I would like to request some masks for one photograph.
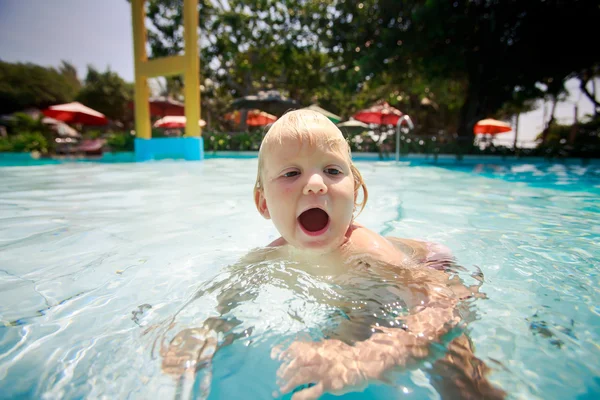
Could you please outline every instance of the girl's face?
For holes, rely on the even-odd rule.
[[[283,238],[294,247],[322,252],[329,252],[344,243],[346,233],[352,221],[355,199],[354,178],[351,171],[349,155],[333,146],[328,146],[325,139],[333,135],[342,135],[339,131],[325,125],[315,123],[315,127],[308,127],[318,133],[312,146],[307,140],[301,140],[283,135],[280,143],[271,143],[265,150],[262,188],[255,192],[255,199],[258,209],[265,218],[270,218]]]

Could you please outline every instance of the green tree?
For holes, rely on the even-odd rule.
[[[533,93],[525,91],[521,88],[517,87],[513,93],[512,99],[504,103],[502,107],[496,113],[495,117],[506,120],[514,118],[514,129],[515,135],[513,145],[513,149],[517,149],[519,133],[519,119],[521,114],[532,111],[536,108],[536,99],[543,96],[542,90],[535,88],[533,89]]]
[[[110,119],[118,121],[122,121],[126,118],[127,112],[127,106],[133,95],[133,88],[132,84],[125,82],[117,73],[113,72],[108,69],[104,72],[99,72],[93,66],[88,66],[88,71],[84,85],[77,96],[77,100],[85,105],[102,113]]]
[[[334,11],[324,14],[320,24],[334,24],[324,37],[328,47],[347,63],[355,63],[366,75],[388,72],[398,80],[410,73],[411,66],[417,66],[427,79],[438,79],[465,82],[463,100],[459,117],[458,132],[464,137],[472,137],[472,129],[477,120],[495,113],[506,101],[511,101],[516,86],[530,90],[538,82],[553,80],[562,82],[569,74],[595,64],[599,56],[597,52],[583,50],[571,44],[589,36],[589,27],[594,26],[600,15],[600,10],[595,3],[583,0],[564,1],[560,0],[480,0],[476,1],[416,0],[400,1],[388,0],[351,1],[333,1]],[[570,45],[557,47],[559,42]]]
[[[70,88],[73,93],[78,93],[82,86],[81,81],[78,79],[76,67],[72,64],[68,62],[63,60],[60,65],[58,69],[59,73],[65,78]]]
[[[232,0],[227,2],[202,0],[199,4],[201,37],[201,75],[214,83],[202,96],[203,116],[222,113],[231,99],[253,93],[260,89],[282,89],[303,105],[316,101],[333,112],[347,116],[379,99],[384,99],[415,117],[423,132],[457,131],[467,145],[472,145],[473,127],[477,120],[499,113],[505,103],[514,103],[515,91],[531,100],[544,96],[557,99],[564,79],[578,73],[584,83],[589,81],[590,72],[598,63],[600,53],[570,45],[558,47],[558,43],[574,43],[590,35],[588,31],[600,18],[600,8],[593,2],[585,0],[533,0],[529,1],[509,0],[366,0],[358,2],[342,0],[319,1],[315,0]],[[174,55],[183,49],[182,26],[182,1],[150,0],[146,3],[149,21],[149,41],[153,56]],[[540,83],[545,83],[547,90],[544,94],[534,89]]]
[[[588,99],[588,100],[592,102],[594,106],[594,117],[597,118],[600,114],[600,102],[596,98],[597,91],[596,84],[596,78],[600,77],[600,62],[598,64],[585,68],[577,73],[576,76],[580,82],[580,89]],[[592,87],[591,92],[588,88],[588,82],[590,82]]]
[[[312,32],[310,22],[319,6],[318,2],[293,1],[285,2],[269,0],[232,0],[226,2],[200,1],[201,63],[202,82],[208,78],[212,83],[212,89],[203,94],[202,103],[204,112],[208,108],[216,113],[224,111],[222,100],[229,101],[234,98],[252,94],[261,89],[278,89],[288,93],[294,99],[307,104],[311,99],[313,91],[325,83],[323,70],[327,65],[328,55],[320,50],[318,36]],[[147,16],[150,22],[149,31],[149,41],[153,56],[163,56],[177,54],[183,49],[182,26],[182,3],[166,0],[147,1]]]
[[[76,73],[73,67],[67,75],[65,68],[58,71],[53,68],[48,68],[28,63],[9,63],[0,61],[0,114],[6,114],[30,108],[45,108],[51,105],[73,101],[78,89],[76,82]],[[63,68],[69,64],[63,62]]]

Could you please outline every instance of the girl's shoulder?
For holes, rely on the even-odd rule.
[[[262,247],[253,249],[241,258],[236,264],[244,266],[251,264],[255,264],[263,262],[272,260],[280,257],[280,252],[281,246],[285,244],[279,245],[273,245],[274,241],[273,243],[266,247]]]
[[[436,269],[443,269],[450,264],[454,262],[454,257],[451,250],[446,246],[436,243],[418,240],[393,237],[386,237],[386,239],[413,261],[417,263],[425,263],[429,266]]]
[[[268,248],[279,247],[284,245],[288,243],[287,242],[283,237],[279,237],[279,238],[270,243],[267,247]]]

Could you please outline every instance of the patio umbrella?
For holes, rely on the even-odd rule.
[[[84,105],[78,102],[73,102],[64,104],[51,106],[41,112],[46,116],[67,123],[76,124],[98,126],[102,126],[108,124],[108,120],[103,114]]]
[[[474,127],[474,134],[486,134],[493,135],[508,132],[512,130],[512,128],[510,124],[498,120],[492,119],[484,119],[476,123]]]
[[[398,121],[403,114],[401,111],[391,106],[386,101],[379,101],[369,108],[359,111],[353,115],[354,119],[361,121],[365,123],[370,123],[380,125],[396,125]]]
[[[275,115],[282,115],[289,110],[297,107],[297,103],[295,101],[285,97],[277,90],[270,90],[268,91],[261,91],[256,95],[251,95],[236,99],[232,103],[232,107],[235,109],[259,109]]]
[[[164,96],[156,96],[152,97],[148,100],[150,107],[150,115],[154,117],[173,116],[181,116],[185,115],[184,106],[185,104],[170,97]],[[134,102],[129,102],[128,107],[133,110],[134,107]]]
[[[79,132],[65,123],[50,117],[45,117],[42,119],[42,123],[50,126],[52,130],[56,132],[60,136],[65,136],[75,138],[82,136]]]
[[[322,108],[315,104],[313,104],[303,109],[305,109],[315,111],[320,113],[324,115],[334,123],[336,123],[336,124],[340,122],[342,118],[341,117],[330,112]]]
[[[277,120],[277,117],[271,114],[256,109],[254,110],[250,110],[247,112],[246,125],[249,126],[265,126],[274,122]],[[227,114],[223,117],[227,120],[232,121],[237,125],[241,124],[240,123],[242,112],[240,111],[234,111]]]
[[[186,116],[165,116],[155,122],[153,126],[156,128],[185,128],[186,122]],[[206,122],[200,118],[199,122],[199,126],[202,127],[206,126]]]
[[[369,125],[359,121],[355,120],[350,120],[345,122],[337,124],[338,128],[342,131],[344,135],[349,137],[352,136],[359,135],[369,130]],[[362,139],[355,139],[358,140],[362,143]]]
[[[369,125],[365,123],[361,122],[357,120],[350,120],[345,122],[337,124],[337,125],[342,131],[350,133],[350,132],[354,132],[359,133],[365,131],[369,129]]]

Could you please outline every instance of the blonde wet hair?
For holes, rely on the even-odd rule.
[[[325,146],[333,150],[337,150],[348,156],[351,172],[354,180],[355,202],[355,209],[360,207],[358,214],[363,210],[368,199],[368,190],[360,172],[352,162],[350,146],[337,126],[326,117],[320,113],[310,110],[302,110],[289,111],[276,121],[270,128],[264,137],[259,150],[258,159],[258,168],[256,182],[254,188],[254,193],[258,192],[263,190],[263,181],[264,159],[270,145],[275,143],[281,145],[283,141],[283,137],[290,137],[298,140],[300,147],[304,142],[308,142],[310,146],[319,145]],[[309,127],[315,123],[328,125],[340,134],[338,135],[322,135]],[[363,197],[361,203],[357,202],[358,196],[358,192],[362,187]]]

